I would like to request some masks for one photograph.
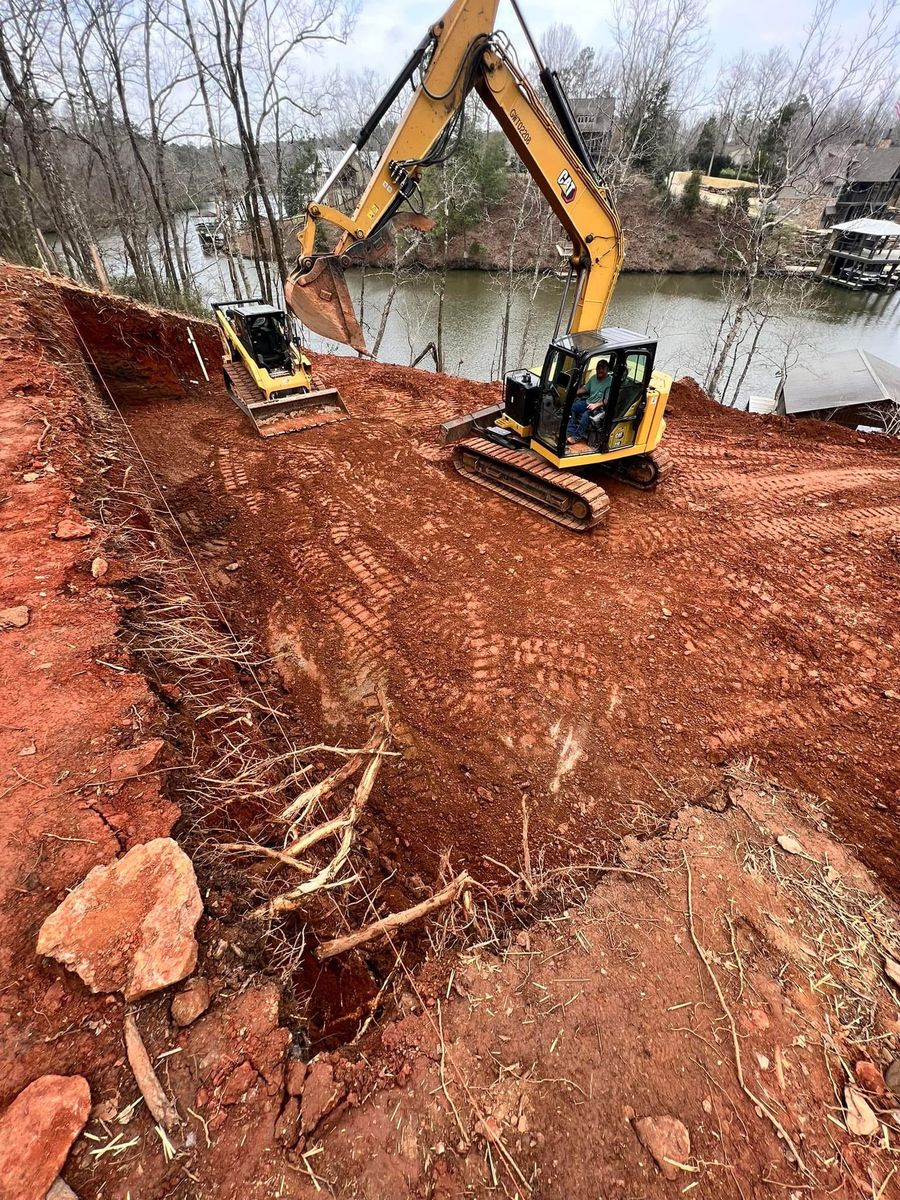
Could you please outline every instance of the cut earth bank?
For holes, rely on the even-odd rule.
[[[674,391],[669,442],[680,472],[653,497],[613,487],[610,526],[590,539],[562,533],[457,480],[435,442],[437,422],[493,398],[491,387],[398,368],[322,358],[316,370],[342,390],[354,419],[297,437],[257,442],[219,389],[212,329],[191,323],[214,382],[205,386],[181,320],[6,267],[2,274],[3,582],[0,666],[9,703],[2,748],[3,1091],[1,1196],[46,1195],[58,1171],[78,1196],[525,1195],[890,1195],[897,1128],[896,854],[897,666],[894,613],[900,500],[895,451],[885,440],[723,413],[685,380]],[[321,961],[322,941],[429,896],[462,869],[477,881],[425,926]],[[287,835],[310,851],[283,861]]]

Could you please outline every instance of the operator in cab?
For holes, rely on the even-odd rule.
[[[602,358],[597,364],[595,372],[577,392],[571,411],[567,433],[567,441],[571,444],[586,438],[590,418],[592,414],[605,409],[612,382],[612,377],[608,361]]]

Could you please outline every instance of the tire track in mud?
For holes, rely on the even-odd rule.
[[[211,438],[208,406],[132,408],[132,427],[164,476],[168,457],[203,426],[195,490],[186,485],[198,542],[215,561],[241,560],[240,578],[227,578],[235,608],[296,642],[297,660],[313,661],[327,724],[347,736],[387,693],[404,758],[384,780],[377,810],[395,838],[431,864],[443,848],[479,869],[483,854],[511,861],[521,844],[521,790],[531,797],[534,836],[542,842],[601,844],[713,786],[721,763],[752,756],[787,784],[823,791],[856,839],[864,842],[876,804],[892,805],[897,781],[886,749],[896,737],[883,699],[898,666],[888,618],[897,570],[890,542],[900,514],[900,485],[890,453],[765,433],[757,439],[718,413],[702,429],[673,419],[667,440],[678,469],[658,494],[642,494],[612,482],[610,524],[589,538],[568,534],[457,478],[435,445],[434,422],[490,399],[443,377],[434,386],[457,389],[457,404],[428,392],[436,376],[367,364],[360,394],[354,395],[349,362],[337,382],[356,419],[261,444],[226,405]]]

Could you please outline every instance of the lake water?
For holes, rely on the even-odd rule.
[[[829,352],[858,347],[900,364],[900,293],[853,292],[807,281],[805,303],[799,311],[795,303],[780,302],[759,339],[758,349],[739,395],[773,396],[784,363],[811,362]],[[688,373],[703,379],[724,306],[721,279],[716,275],[621,275],[606,322],[658,339],[657,365],[677,378]],[[506,300],[500,278],[484,271],[455,271],[448,275],[444,316],[445,370],[480,381],[498,377],[500,339]],[[437,278],[429,273],[406,275],[393,304],[379,356],[382,361],[407,364],[436,336]],[[563,283],[552,277],[543,282],[532,307],[528,273],[517,276],[511,311],[508,368],[539,365],[554,329]],[[189,259],[202,298],[212,301],[231,297],[226,262],[203,252],[190,215],[185,233]],[[366,272],[363,323],[371,346],[392,277],[370,271]],[[109,272],[121,271],[121,243],[113,236],[101,244]],[[362,273],[348,273],[349,288],[359,311]],[[311,348],[342,353],[347,349],[311,336]],[[522,345],[528,309],[532,308],[530,334]],[[245,264],[248,278],[256,278],[249,262]]]

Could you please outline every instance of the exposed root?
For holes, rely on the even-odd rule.
[[[804,1175],[813,1178],[797,1148],[787,1131],[765,1102],[747,1085],[744,1075],[740,1044],[735,1020],[705,949],[699,940],[695,929],[692,894],[692,873],[687,853],[682,851],[686,872],[688,926],[691,940],[710,978],[729,1026],[732,1039],[736,1073],[739,1086],[751,1102],[770,1122],[789,1150],[797,1166]]]
[[[474,883],[470,875],[464,871],[445,887],[428,899],[407,909],[376,920],[369,925],[351,934],[322,943],[315,952],[320,961],[348,951],[374,940],[388,936],[396,930],[404,927],[456,901],[463,891]]]

